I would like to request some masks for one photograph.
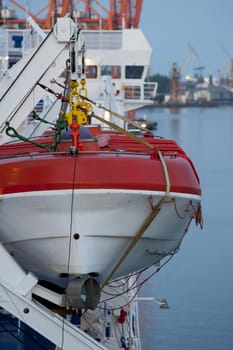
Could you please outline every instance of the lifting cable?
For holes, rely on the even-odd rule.
[[[71,258],[72,238],[73,223],[74,217],[73,218],[74,213],[74,208],[75,202],[74,204],[75,194],[75,179],[77,176],[77,168],[78,170],[77,163],[78,159],[77,155],[75,155],[72,179],[72,188],[70,204],[70,221],[69,226],[68,243],[68,247],[67,266],[67,276],[66,280],[67,284],[65,290],[65,305],[67,302],[67,289],[69,282],[70,266],[71,262]],[[62,350],[64,345],[65,339],[65,318],[63,318],[62,329],[62,339],[61,344],[62,342],[61,350]]]

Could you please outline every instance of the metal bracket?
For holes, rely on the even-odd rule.
[[[0,306],[45,337],[64,350],[79,348],[83,350],[107,350],[107,348],[102,345],[72,324],[63,318],[47,309],[38,303],[32,300],[32,295],[37,287],[37,277],[30,273],[26,274],[24,270],[20,267],[11,255],[5,249],[1,243],[0,245]]]

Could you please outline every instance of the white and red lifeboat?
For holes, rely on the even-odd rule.
[[[106,131],[101,135],[82,141],[82,148],[76,153],[69,152],[69,148],[71,144],[69,140],[63,140],[56,152],[48,152],[34,144],[22,142],[0,146],[0,220],[1,224],[0,239],[6,248],[25,269],[34,272],[41,279],[61,284],[64,276],[98,276],[100,283],[134,272],[158,262],[163,258],[176,252],[193,218],[201,224],[200,201],[201,192],[199,178],[191,161],[184,152],[174,141],[158,138],[151,135],[140,137],[140,142],[128,136]],[[37,143],[49,144],[51,138],[37,140]],[[101,144],[97,139],[102,137],[107,141]]]

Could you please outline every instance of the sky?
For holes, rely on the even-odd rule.
[[[230,69],[231,58],[233,58],[233,0],[144,0],[140,23],[140,27],[144,32],[153,49],[153,61],[154,71],[163,74],[167,74],[171,68],[171,64],[174,60],[181,66],[189,54],[189,43],[196,53],[192,53],[184,71],[185,74],[194,74],[194,68],[205,66],[204,74],[208,75],[211,74],[216,77],[220,74],[226,74],[226,70]]]
[[[193,75],[197,67],[204,66],[204,74],[216,77],[225,76],[230,70],[231,58],[233,58],[233,0],[144,0],[143,3],[139,26],[143,31],[151,46],[153,51],[153,55],[152,64],[154,73],[168,75],[174,60],[180,68],[189,55],[189,58],[183,70],[184,75]],[[49,1],[43,0],[18,0],[18,2],[24,6],[28,6],[32,12],[36,11],[44,6]],[[105,4],[107,0],[99,0],[100,3]],[[9,4],[9,1],[3,0],[3,3]]]

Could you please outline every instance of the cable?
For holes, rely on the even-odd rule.
[[[71,257],[71,249],[72,239],[73,219],[73,215],[75,187],[75,181],[76,177],[77,165],[78,155],[76,154],[72,156],[75,157],[74,164],[73,172],[72,189],[71,199],[70,216],[70,225],[69,240],[68,251],[67,270],[67,282],[66,287],[68,286],[69,280],[70,263]],[[64,335],[65,319],[63,319],[62,339],[61,343],[62,345],[61,350],[63,349],[64,343]],[[67,288],[65,288],[65,303],[66,305],[67,297]]]
[[[175,253],[176,252],[172,253],[171,253],[167,260],[154,271],[142,281],[134,286],[133,286],[137,281],[137,280],[126,290],[124,292],[116,294],[115,297],[107,298],[106,299],[101,301],[101,303],[104,303],[115,298],[119,297],[119,296],[124,294],[135,289],[134,294],[125,304],[115,308],[111,308],[112,312],[114,310],[118,310],[127,306],[131,303],[138,294],[143,285],[156,274],[171,260]],[[153,266],[154,264],[151,265],[141,270],[136,274],[139,274],[138,279],[140,278],[142,272],[146,271],[147,270]],[[98,308],[98,309],[102,310],[106,310],[106,308],[99,305]]]

